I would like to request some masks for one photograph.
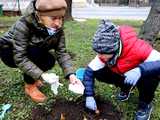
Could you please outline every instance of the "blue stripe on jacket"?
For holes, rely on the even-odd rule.
[[[141,77],[155,76],[160,75],[160,61],[153,61],[151,62],[145,62],[139,65],[139,66],[141,70]],[[84,78],[83,83],[85,87],[84,95],[87,96],[94,96],[94,79],[95,79],[94,75],[94,71],[89,67],[87,67],[84,73]]]
[[[89,67],[87,67],[84,73],[84,78],[83,83],[85,87],[84,95],[87,96],[94,96],[94,71]]]
[[[145,62],[139,65],[140,69],[141,69],[141,77],[154,76],[160,75],[160,61],[153,61],[151,62]]]

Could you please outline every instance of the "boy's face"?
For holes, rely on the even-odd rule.
[[[98,52],[98,56],[102,61],[107,62],[113,57],[113,54],[99,54]]]
[[[63,17],[61,16],[62,17],[56,16],[52,16],[54,17],[48,16],[39,16],[40,19],[45,26],[49,28],[53,28],[58,29],[62,27]]]

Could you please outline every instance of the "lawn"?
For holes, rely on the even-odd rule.
[[[42,90],[48,97],[48,101],[47,99],[46,103],[41,104],[37,104],[33,102],[25,95],[23,87],[24,85],[23,79],[21,75],[21,71],[18,69],[12,69],[6,66],[1,62],[0,63],[0,104],[7,103],[8,103],[12,104],[12,108],[10,112],[6,115],[5,120],[31,120],[31,110],[36,107],[38,106],[42,106],[49,110],[51,109],[51,105],[55,100],[55,98],[60,97],[66,100],[71,101],[75,101],[79,98],[81,97],[81,96],[70,93],[67,88],[68,82],[63,78],[63,74],[62,71],[56,63],[56,67],[51,70],[59,75],[60,75],[60,79],[64,86],[59,89],[59,93],[57,96],[53,95],[49,87],[49,85],[46,85]],[[91,45],[92,38],[95,31],[99,22],[98,20],[88,20],[84,22],[82,22],[70,21],[65,23],[64,27],[65,27],[66,42],[67,48],[73,59],[74,68],[85,67],[89,61],[93,58],[95,54],[92,50]],[[117,91],[114,86],[109,85],[96,81],[96,86],[95,90],[97,95],[101,96],[104,100],[111,101],[115,108],[123,112],[123,116],[122,120],[132,120],[135,112],[137,103],[138,95],[137,89],[134,90],[130,98],[127,102],[119,102],[115,99],[115,95]],[[151,120],[160,120],[160,90],[158,89],[157,89],[155,97],[153,104],[154,104],[154,110],[152,115]],[[116,20],[112,21],[117,24],[126,24],[134,26],[136,29],[138,31],[143,21]],[[0,17],[0,24],[7,24],[11,25],[17,18]],[[0,30],[0,35],[1,35],[9,28],[1,29]]]

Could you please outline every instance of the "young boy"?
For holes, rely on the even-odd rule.
[[[137,37],[136,33],[132,27],[128,26],[121,26],[117,27],[111,22],[107,20],[102,20],[102,21],[97,30],[94,36],[93,41],[93,49],[97,54],[95,58],[89,63],[85,71],[84,76],[84,82],[85,90],[84,94],[86,97],[86,107],[92,110],[96,110],[97,108],[96,102],[94,98],[94,79],[96,79],[104,82],[109,83],[121,88],[121,92],[116,96],[120,101],[124,101],[128,99],[131,90],[135,85],[139,91],[139,100],[138,109],[135,116],[135,120],[149,120],[152,109],[152,105],[151,103],[154,97],[154,93],[158,85],[159,81],[158,77],[160,73],[160,53],[154,49],[146,42],[138,38]]]

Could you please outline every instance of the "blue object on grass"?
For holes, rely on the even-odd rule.
[[[85,70],[85,68],[80,68],[76,70],[76,77],[82,81],[83,79],[84,74]]]
[[[0,120],[3,120],[4,117],[6,112],[9,110],[10,110],[11,106],[11,104],[4,104],[1,109],[3,110],[0,112]]]

